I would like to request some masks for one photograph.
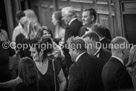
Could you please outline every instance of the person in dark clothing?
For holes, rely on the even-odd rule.
[[[87,8],[89,9],[84,9],[82,13],[82,20],[83,26],[80,30],[79,35],[80,37],[84,35],[90,31],[92,31],[92,27],[94,23],[95,24],[96,23],[97,15],[96,10],[92,8]]]
[[[112,55],[108,62],[104,65],[102,72],[102,80],[104,85],[105,91],[113,91],[113,90],[115,91],[118,90],[116,91],[121,90],[132,90],[134,89],[133,85],[132,80],[125,66],[128,61],[129,60],[125,60],[128,58],[129,54],[129,49],[126,45],[128,45],[128,42],[124,37],[118,36],[116,37],[111,41],[112,44],[111,53],[112,51]],[[115,45],[119,45],[119,46],[123,44],[125,44],[125,46],[126,47],[118,47]]]
[[[65,41],[66,43],[67,39],[71,37],[72,36],[76,36],[74,37],[78,36],[80,28],[82,27],[82,24],[77,18],[75,9],[72,7],[65,7],[61,10],[62,12],[62,21],[63,19],[66,25],[67,25],[65,33]]]
[[[92,31],[96,32],[99,36],[100,40],[101,43],[103,48],[110,50],[109,43],[110,45],[111,39],[111,35],[109,29],[99,24],[94,24],[92,28]]]
[[[83,36],[84,40],[85,40],[88,54],[95,56],[103,60],[104,63],[106,63],[109,59],[111,56],[111,52],[108,50],[104,49],[101,45],[100,40],[99,42],[99,38],[97,34],[98,33],[96,33],[92,31]]]
[[[77,18],[75,9],[72,7],[65,7],[61,10],[62,14],[62,20],[64,20],[65,24],[66,26],[67,24],[65,31],[64,46],[68,44],[67,43],[68,38],[73,37],[71,36],[76,36],[74,37],[78,36],[80,29],[82,26],[82,24]],[[67,67],[67,73],[69,69],[69,68],[73,63],[71,60],[71,55],[70,57],[68,48],[63,48],[64,53],[65,57],[65,63]]]
[[[12,77],[9,67],[9,57],[14,55],[15,53],[15,51],[10,47],[10,43],[11,42],[7,41],[8,40],[7,37],[6,35],[5,37],[5,33],[6,33],[7,36],[7,33],[6,31],[2,30],[0,33],[0,74],[1,72],[0,78],[0,82],[4,82],[10,80]],[[9,88],[0,88],[0,91],[10,91],[13,89]],[[5,32],[4,34],[3,31]]]
[[[31,58],[31,54],[29,50],[30,49],[31,41],[32,40],[37,37],[38,32],[42,29],[41,28],[38,22],[34,22],[29,20],[28,19],[27,17],[23,17],[20,21],[21,21],[22,26],[25,26],[23,28],[23,32],[27,34],[26,35],[25,37],[21,32],[16,38],[16,51],[17,49],[19,53],[21,58],[23,57],[27,57],[26,56]],[[18,46],[21,44],[21,47]]]
[[[70,44],[75,45],[79,45],[80,43],[80,47],[73,47],[75,48],[70,47],[70,53],[71,57],[74,62],[71,67],[70,66],[68,81],[69,79],[68,90],[69,91],[104,91],[104,89],[101,78],[101,74],[102,68],[104,64],[101,60],[93,56],[90,56],[87,52],[85,46],[85,42],[80,38],[71,38],[70,43]]]
[[[17,85],[16,90],[17,91],[50,91],[48,85],[47,87],[47,82],[40,77],[37,69],[35,64],[33,60],[27,57],[25,57],[21,59],[19,65],[19,76],[22,80],[22,81],[21,83]]]

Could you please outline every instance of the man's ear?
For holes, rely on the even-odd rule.
[[[92,16],[91,20],[94,22],[94,16]]]

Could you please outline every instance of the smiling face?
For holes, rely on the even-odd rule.
[[[88,11],[83,11],[82,16],[82,21],[83,25],[87,26],[93,23],[93,16],[90,16],[90,12]]]
[[[39,54],[35,47],[30,47],[31,57],[34,59],[32,60],[36,62],[39,61],[41,57],[40,52]]]
[[[50,38],[51,36],[51,35],[47,30],[43,30],[43,37]]]

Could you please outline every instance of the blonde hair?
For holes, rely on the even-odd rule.
[[[25,16],[26,17],[22,17],[19,22],[20,22],[20,23],[22,26],[24,31],[21,31],[27,33],[28,35],[29,31],[29,26],[30,22],[31,22],[29,18]]]
[[[28,17],[31,21],[38,22],[37,16],[36,15],[34,11],[30,9],[25,10],[24,12],[27,18]]]
[[[131,47],[129,56],[129,60],[127,64],[126,65],[128,66],[133,64],[136,63],[136,45],[135,45]]]

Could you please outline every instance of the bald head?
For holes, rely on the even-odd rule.
[[[128,58],[129,54],[129,46],[130,48],[129,43],[126,38],[119,36],[115,37],[111,42],[111,46],[110,44],[111,48],[112,55],[117,56],[119,56],[123,58],[121,59],[125,59],[124,60]]]
[[[112,47],[111,45],[113,51],[114,50],[118,50],[116,51],[123,49],[125,49],[127,46],[129,42],[128,42],[126,38],[120,36],[116,36],[118,37],[115,37],[111,42]],[[123,48],[123,46],[124,46],[124,47]]]

